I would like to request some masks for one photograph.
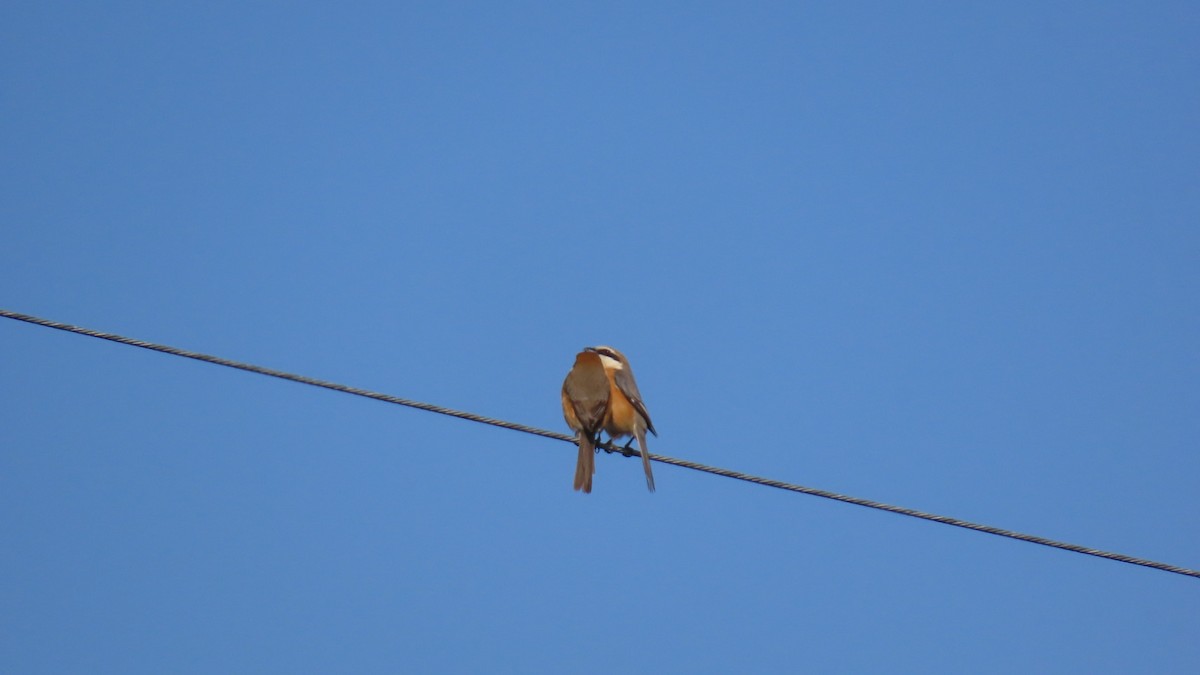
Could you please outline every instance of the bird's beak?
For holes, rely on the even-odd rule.
[[[593,347],[587,347],[583,348],[584,353],[585,352],[591,352],[595,353],[596,349]]]

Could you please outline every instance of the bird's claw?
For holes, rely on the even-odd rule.
[[[626,457],[631,457],[635,456],[635,452],[631,447],[634,440],[632,437],[624,446],[614,446],[614,440],[610,438],[609,441],[602,443],[598,434],[593,443],[595,453],[598,454],[601,450],[608,454],[618,453]]]

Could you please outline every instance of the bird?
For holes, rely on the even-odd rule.
[[[574,480],[574,490],[591,493],[594,470],[594,454],[599,435],[604,426],[609,410],[611,398],[610,381],[605,371],[601,355],[594,350],[586,349],[576,355],[575,363],[565,378],[562,389],[562,404],[564,417],[568,426],[577,432],[578,456]]]
[[[599,356],[609,385],[610,401],[604,418],[603,427],[613,440],[627,436],[632,437],[625,447],[627,451],[634,438],[637,440],[649,491],[656,491],[646,441],[646,431],[658,436],[643,401],[627,357],[614,348],[607,346],[597,346],[584,350]]]

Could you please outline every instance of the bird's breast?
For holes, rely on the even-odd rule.
[[[610,394],[610,405],[605,421],[605,431],[614,437],[634,435],[639,426],[643,424],[640,415],[622,391],[612,383]]]

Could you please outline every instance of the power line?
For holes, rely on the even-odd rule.
[[[204,354],[85,328],[0,309],[0,316],[33,324],[255,373],[454,417],[548,438],[575,443],[575,437],[559,433],[416,401]],[[843,502],[1041,545],[1192,577],[1200,579],[1200,571],[1135,557],[1086,547],[972,522],[850,496],[660,455],[649,454],[651,460],[747,482]],[[606,442],[603,449],[632,456],[637,454]]]

